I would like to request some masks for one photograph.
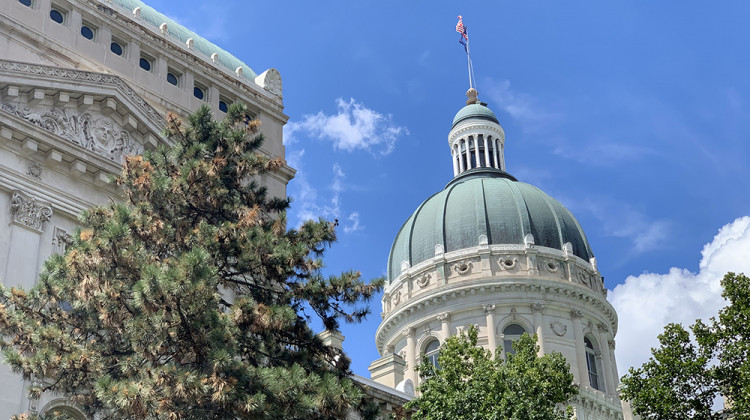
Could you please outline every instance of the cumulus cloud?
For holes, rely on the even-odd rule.
[[[303,116],[302,121],[291,121],[285,126],[284,131],[285,144],[292,144],[299,135],[303,135],[332,142],[334,149],[347,151],[349,152],[360,149],[384,155],[390,154],[400,136],[408,134],[408,130],[393,123],[391,115],[385,115],[371,109],[351,98],[347,101],[340,98],[336,100],[337,112],[331,115],[326,114],[321,111],[316,114]]]
[[[345,213],[342,209],[341,195],[346,190],[346,176],[338,162],[333,165],[331,182],[328,187],[330,191],[330,196],[321,196],[316,188],[311,185],[306,176],[302,162],[304,155],[304,149],[290,154],[287,161],[298,170],[294,181],[290,186],[290,194],[294,199],[293,207],[296,214],[296,226],[300,226],[304,221],[312,219],[316,220],[321,217],[332,221],[337,220],[347,234],[363,230],[364,226],[360,224],[358,212]]]
[[[667,274],[646,273],[636,276],[629,276],[623,284],[617,286],[609,295],[609,299],[619,314],[619,326],[616,351],[620,374],[626,373],[629,367],[637,367],[649,359],[651,348],[658,345],[657,335],[661,333],[668,322],[681,323],[685,326],[691,325],[699,318],[704,320],[717,315],[719,309],[727,304],[721,296],[720,280],[728,271],[750,273],[750,215],[737,219],[721,228],[712,241],[704,246],[698,272],[694,273],[684,268],[672,267]]]
[[[666,245],[672,223],[668,220],[662,219],[654,220],[641,211],[628,204],[616,200],[600,198],[595,201],[588,198],[579,202],[572,201],[571,207],[579,206],[584,210],[588,211],[601,221],[601,225],[607,235],[630,240],[632,244],[627,257],[650,251]]]
[[[516,91],[511,88],[511,84],[509,80],[496,81],[492,79],[486,79],[483,84],[482,94],[486,94],[490,101],[519,122],[526,130],[537,130],[548,124],[556,118],[555,114],[542,108],[534,97],[528,94]]]

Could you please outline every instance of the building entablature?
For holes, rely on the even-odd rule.
[[[575,314],[585,320],[584,324],[593,333],[604,331],[613,338],[617,330],[617,315],[610,303],[602,296],[581,285],[540,278],[507,278],[503,279],[489,278],[467,284],[455,284],[440,288],[431,293],[412,298],[389,313],[383,315],[383,319],[376,333],[376,345],[381,354],[386,354],[389,347],[401,340],[399,336],[401,331],[409,328],[422,329],[443,315],[454,318],[460,313],[476,312],[473,316],[479,316],[484,306],[491,305],[491,310],[500,317],[505,316],[516,317],[516,308],[530,306],[530,315],[535,309],[535,302],[546,302],[540,306],[547,313],[556,312],[566,319]],[[559,328],[562,337],[565,333],[566,325],[550,325],[551,329]]]
[[[195,34],[137,0],[63,0],[52,2],[48,0],[35,0],[30,7],[13,0],[0,8],[0,27],[6,26],[3,31],[16,34],[14,41],[29,46],[30,50],[42,48],[35,57],[26,53],[18,60],[46,63],[101,72],[110,72],[130,80],[145,90],[144,96],[155,103],[168,102],[167,108],[184,116],[196,110],[201,104],[206,103],[219,114],[227,104],[238,101],[245,102],[254,114],[267,114],[283,125],[288,118],[283,113],[281,77],[276,69],[269,69],[258,75],[232,55]],[[50,15],[52,9],[59,11],[60,22],[51,20]],[[84,26],[92,38],[81,36]],[[196,88],[201,91],[200,98],[195,96]],[[6,12],[11,19],[2,19]],[[161,17],[165,22],[154,24]],[[131,10],[126,5],[138,6]]]
[[[525,275],[537,278],[545,278],[583,285],[603,296],[607,296],[601,276],[593,262],[588,262],[570,252],[568,248],[562,250],[530,244],[487,244],[445,253],[441,252],[441,247],[437,245],[436,256],[411,267],[406,262],[402,263],[400,275],[386,286],[383,300],[385,313],[389,312],[397,306],[388,303],[388,297],[395,296],[397,292],[409,291],[407,299],[449,283],[458,282],[470,282],[475,279],[484,279],[488,277],[507,277],[518,278]]]

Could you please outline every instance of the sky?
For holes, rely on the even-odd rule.
[[[726,271],[750,273],[750,24],[750,2],[729,0],[720,2],[586,1],[344,1],[150,0],[148,4],[237,56],[259,74],[272,66],[280,72],[284,88],[286,160],[298,171],[287,190],[294,200],[288,219],[295,225],[308,218],[340,219],[339,240],[326,255],[326,273],[357,269],[367,278],[384,276],[391,243],[401,225],[425,198],[442,189],[453,178],[447,135],[454,115],[463,106],[468,83],[466,56],[454,28],[461,14],[468,29],[479,98],[495,111],[506,133],[505,156],[508,173],[538,187],[571,209],[586,233],[620,320],[616,351],[620,376],[646,360],[666,322],[690,323],[713,316],[723,304],[719,280]],[[354,373],[368,377],[367,365],[379,356],[373,344],[381,309],[379,295],[371,304],[372,313],[362,325],[345,325],[342,330]]]

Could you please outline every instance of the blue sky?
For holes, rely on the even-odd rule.
[[[690,322],[711,315],[722,305],[717,282],[725,270],[750,272],[750,29],[750,3],[738,1],[707,2],[597,1],[452,2],[424,1],[265,1],[227,0],[219,2],[152,0],[147,3],[239,57],[259,74],[271,66],[279,70],[283,79],[285,112],[290,118],[285,135],[287,158],[299,172],[288,188],[295,201],[289,218],[295,223],[307,216],[341,219],[340,242],[329,250],[327,270],[360,269],[367,278],[384,275],[391,242],[402,223],[424,199],[443,188],[453,175],[446,135],[454,114],[463,106],[468,85],[465,56],[454,29],[459,13],[468,27],[479,96],[496,112],[506,132],[506,169],[520,180],[536,185],[568,207],[583,226],[620,316],[617,353],[621,375],[629,365],[644,361],[663,324],[670,321]],[[366,324],[342,329],[355,373],[369,377],[366,366],[378,356],[373,343],[380,310],[379,297]]]

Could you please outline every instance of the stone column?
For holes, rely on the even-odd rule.
[[[612,370],[613,380],[615,391],[619,384],[619,375],[617,366],[616,362],[615,351],[615,340],[608,340],[607,344],[608,344],[607,348],[610,353],[610,357],[612,364]]]
[[[459,163],[460,173],[464,172],[465,168],[465,166],[463,158],[461,155],[462,153],[461,148],[461,144],[466,142],[465,141],[464,139],[459,139],[457,146],[457,157],[459,161]]]
[[[608,329],[606,325],[598,324],[597,326],[599,334],[599,340],[603,363],[603,368],[607,394],[615,394],[616,392],[613,376],[613,372],[609,346]]]
[[[469,137],[464,140],[464,141],[466,145],[465,155],[466,159],[466,170],[472,169],[471,157],[470,150],[470,137]]]
[[[455,148],[456,147],[452,148],[452,154],[451,152],[453,165],[454,176],[458,175],[459,172],[457,171],[459,170],[457,158],[458,158],[457,154],[456,153]]]
[[[416,364],[416,351],[415,328],[407,328],[403,333],[406,338],[406,360],[407,364],[408,374],[406,375],[407,379],[411,379],[416,388],[417,382],[417,375],[415,370]]]
[[[488,167],[492,167],[490,159],[489,154],[488,140],[487,135],[483,135],[484,147],[485,165],[483,166]]]
[[[574,310],[570,312],[572,320],[576,347],[576,353],[579,376],[579,382],[581,386],[591,387],[588,375],[588,371],[585,346],[581,319],[583,316],[582,311]]]
[[[535,331],[537,338],[537,343],[539,347],[539,350],[538,354],[540,357],[545,354],[544,337],[543,333],[544,319],[542,312],[544,308],[544,305],[539,303],[535,303],[531,305],[531,310],[533,315],[533,319]]]
[[[483,306],[486,317],[486,323],[488,338],[488,344],[490,348],[491,352],[494,358],[496,352],[497,344],[495,326],[495,304],[488,304]]]
[[[442,338],[441,343],[442,345],[450,336],[449,324],[450,320],[450,314],[446,312],[438,315],[437,318],[441,323],[441,334]]]
[[[39,263],[39,249],[44,225],[52,216],[53,211],[49,204],[40,202],[21,191],[14,191],[11,196],[10,203],[11,224],[10,229],[10,244],[5,272],[2,278],[8,286],[18,285],[28,290],[35,285]]]

